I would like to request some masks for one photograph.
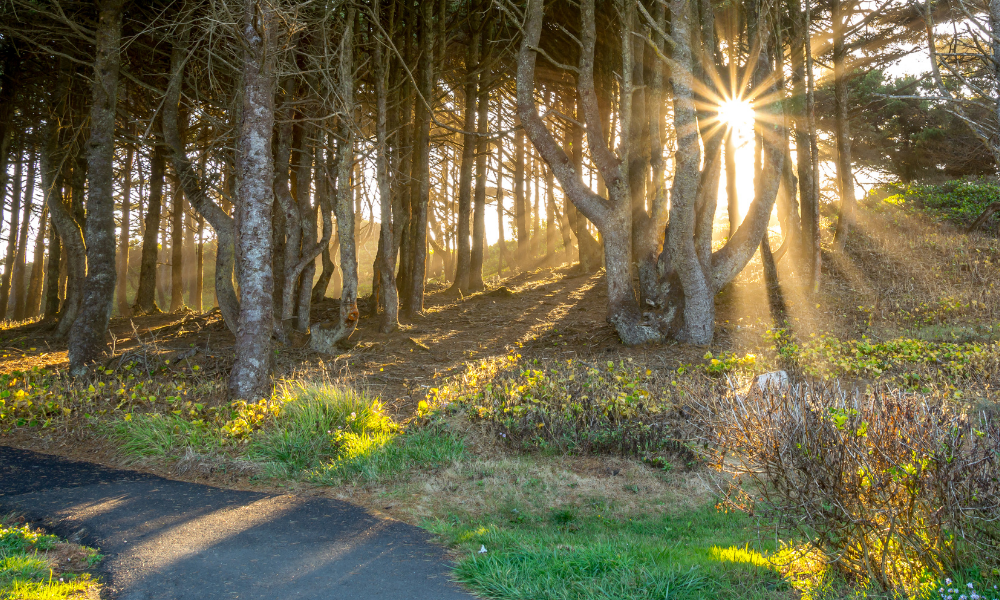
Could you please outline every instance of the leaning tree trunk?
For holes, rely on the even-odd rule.
[[[237,327],[240,311],[240,305],[233,281],[235,261],[234,221],[206,193],[201,181],[187,154],[180,132],[179,113],[181,89],[184,78],[184,68],[187,57],[186,44],[186,34],[181,34],[171,52],[171,77],[164,100],[162,112],[163,135],[171,155],[173,167],[183,193],[189,203],[215,230],[217,242],[215,284],[216,294],[220,309],[227,326],[234,334],[239,335]],[[247,0],[246,9],[251,16],[254,10],[265,10],[265,5],[256,1]],[[259,65],[254,67],[259,73],[263,67]],[[253,21],[245,25],[253,28]],[[268,71],[264,79],[273,75]],[[260,84],[273,86],[272,82]],[[267,8],[266,13],[271,14],[271,10]],[[269,173],[274,171],[271,164]],[[260,43],[260,35],[255,37]],[[273,108],[273,99],[269,105]],[[245,62],[244,69],[249,68]]]
[[[310,347],[315,351],[330,354],[336,353],[336,348],[345,343],[356,328],[360,316],[357,305],[358,274],[355,241],[355,216],[352,190],[348,184],[354,161],[354,128],[344,117],[340,118],[337,157],[338,186],[334,210],[336,214],[343,279],[339,315],[336,323],[316,323],[311,329]],[[340,47],[340,60],[338,74],[340,99],[343,104],[342,115],[353,116],[356,110],[354,96],[354,62],[353,58],[355,9],[351,8],[347,12],[345,30]]]
[[[132,313],[136,315],[149,315],[161,312],[156,303],[158,245],[165,167],[165,152],[163,146],[156,142],[150,155],[150,169],[149,188],[140,261],[140,271],[135,301],[132,307]]]
[[[53,302],[47,303],[46,316],[54,309],[60,313],[56,334],[61,337],[67,335],[80,310],[83,297],[82,289],[87,267],[87,255],[83,232],[78,222],[65,203],[62,194],[46,192],[47,202],[53,225],[60,239],[61,252],[65,254],[66,270],[67,274],[66,297],[61,307],[53,307]],[[50,181],[56,181],[60,165],[56,162],[59,143],[59,120],[65,109],[67,101],[70,72],[68,61],[61,61],[59,77],[53,97],[54,104],[45,131],[45,148],[42,155],[42,169]],[[53,281],[58,295],[58,275]]]
[[[238,237],[242,302],[239,308],[235,350],[236,358],[229,380],[230,397],[252,400],[269,397],[271,389],[271,338],[273,323],[273,274],[271,270],[273,185],[274,164],[271,145],[274,123],[274,97],[275,79],[273,63],[276,45],[276,17],[269,4],[260,0],[246,0],[242,22],[243,60],[243,107],[239,131],[238,152],[239,189],[235,205],[236,221],[240,224]]]
[[[96,32],[96,54],[90,122],[90,137],[88,158],[88,186],[86,227],[87,275],[84,283],[82,308],[70,331],[68,350],[70,373],[76,376],[86,374],[88,364],[102,356],[107,350],[105,339],[113,306],[116,280],[114,201],[114,141],[120,59],[123,0],[102,0],[98,3],[99,20]]]

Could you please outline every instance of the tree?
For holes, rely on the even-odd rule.
[[[245,0],[240,24],[242,41],[243,107],[239,130],[238,160],[239,184],[235,206],[236,217],[239,224],[237,238],[242,301],[240,305],[236,341],[236,359],[229,381],[230,395],[249,400],[270,396],[272,314],[273,310],[273,274],[271,269],[273,184],[274,163],[271,145],[274,123],[275,66],[273,62],[278,40],[276,14],[270,4],[261,0]]]

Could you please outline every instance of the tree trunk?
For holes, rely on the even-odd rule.
[[[172,193],[171,222],[171,290],[169,311],[174,312],[181,309],[184,305],[183,289],[184,275],[184,262],[183,239],[184,229],[183,225],[185,213],[184,206],[184,195],[175,177],[172,181],[171,189]]]
[[[57,317],[60,307],[60,296],[61,258],[61,241],[54,223],[51,219],[48,229],[49,245],[48,262],[46,268],[42,302],[43,318],[48,319]]]
[[[41,309],[42,293],[44,279],[45,245],[46,237],[51,236],[47,207],[43,200],[39,221],[39,225],[33,251],[32,265],[27,292],[26,303],[24,317],[29,318],[36,317]]]
[[[297,203],[300,208],[302,220],[302,241],[300,261],[303,265],[299,274],[299,280],[296,329],[301,332],[308,332],[310,325],[311,293],[315,275],[315,258],[321,251],[317,238],[317,220],[316,215],[317,207],[313,205],[310,192],[313,169],[313,152],[306,134],[309,130],[303,134],[304,139],[298,150],[296,175],[297,179]]]
[[[13,280],[12,285],[14,295],[13,312],[13,319],[18,322],[27,318],[25,309],[26,305],[27,285],[25,278],[26,267],[25,263],[27,239],[29,231],[29,223],[32,210],[35,186],[36,168],[36,157],[33,147],[28,157],[28,174],[23,203],[23,211],[12,273]],[[44,228],[44,218],[39,221],[40,225],[39,237],[43,238]]]
[[[476,128],[476,98],[479,62],[479,31],[476,27],[468,46],[466,65],[465,97],[462,154],[458,187],[457,238],[457,248],[456,273],[452,290],[458,290],[465,294],[469,292],[471,261],[471,239],[473,168],[476,158],[476,136],[472,133]]]
[[[387,92],[385,59],[383,55],[383,41],[380,36],[375,45],[374,68],[376,103],[376,174],[380,205],[380,237],[382,246],[381,261],[378,267],[379,283],[379,292],[378,303],[384,308],[379,328],[382,333],[388,333],[398,328],[398,294],[395,281],[396,252],[394,246],[394,228],[390,179],[387,122]],[[379,6],[378,0],[375,7]]]
[[[200,313],[204,311],[203,303],[204,285],[204,220],[203,216],[199,215],[197,221],[197,229],[198,237],[195,260],[196,264],[193,306],[194,310]]]
[[[849,3],[844,0],[834,0],[832,9],[833,29],[834,97],[834,124],[837,152],[837,175],[841,198],[841,206],[835,235],[834,244],[837,250],[843,250],[851,228],[855,223],[856,202],[853,172],[849,117],[847,72],[845,64],[848,52],[845,38],[849,15]]]
[[[275,78],[273,64],[277,38],[275,13],[269,4],[260,0],[245,0],[242,25],[243,59],[243,107],[240,125],[238,148],[239,189],[235,205],[235,216],[240,229],[237,235],[241,297],[235,348],[236,359],[229,381],[229,396],[252,401],[271,396],[271,338],[273,322],[273,274],[271,270],[272,232],[271,214],[273,203],[274,164],[271,145],[274,122],[274,100]]]
[[[79,223],[64,202],[61,194],[48,194],[47,203],[54,226],[61,240],[61,247],[65,252],[67,279],[65,300],[62,306],[54,309],[60,312],[56,335],[62,337],[69,333],[70,328],[78,315],[83,297],[82,288],[87,268],[86,246],[82,230]],[[42,156],[43,172],[58,171],[60,166],[56,163],[59,142],[59,126],[58,115],[63,115],[67,104],[68,86],[71,70],[67,61],[61,61],[59,78],[53,98],[55,104],[46,127],[45,151]],[[71,176],[71,188],[75,188],[70,200],[75,203],[78,192],[76,182],[72,178],[80,169],[77,163]],[[67,158],[66,167],[77,161]],[[56,180],[55,175],[50,173],[50,180]],[[47,305],[47,313],[52,307]]]
[[[14,180],[12,187],[10,217],[10,225],[8,235],[7,251],[5,256],[3,276],[0,280],[0,320],[6,319],[8,311],[12,279],[12,274],[15,258],[19,228],[20,208],[23,180],[23,149],[17,148],[15,161]]]
[[[129,261],[130,229],[131,191],[132,174],[134,155],[134,147],[130,145],[127,149],[122,184],[122,198],[120,238],[117,259],[117,303],[120,316],[129,316],[129,307],[127,295],[127,280]]]
[[[800,197],[802,229],[801,260],[807,280],[807,289],[818,290],[820,251],[819,208],[818,187],[814,175],[818,158],[814,152],[816,140],[813,91],[812,86],[812,66],[810,42],[807,34],[810,21],[809,0],[805,0],[806,4],[804,11],[797,3],[793,1],[792,70],[793,94],[799,101],[796,113],[795,127],[796,163]]]
[[[159,235],[166,159],[164,147],[155,141],[150,156],[150,173],[149,188],[140,261],[140,271],[136,295],[132,310],[134,315],[149,315],[162,312],[156,302],[158,260],[159,248]]]
[[[177,38],[171,53],[171,76],[162,110],[162,122],[164,138],[171,155],[173,167],[184,195],[189,203],[215,230],[217,242],[215,284],[217,300],[227,326],[235,335],[239,335],[237,329],[240,307],[233,280],[235,264],[234,219],[229,216],[206,194],[199,177],[186,153],[184,141],[180,134],[180,95],[184,77],[184,66],[187,55],[186,46],[187,33],[183,32]],[[251,15],[255,5],[260,10],[265,10],[263,4],[256,1],[246,0],[246,9]],[[268,242],[268,256],[270,260],[270,242]],[[274,171],[271,164],[269,173]],[[267,305],[273,306],[273,301]],[[273,113],[269,118],[273,120]],[[273,280],[270,284],[273,289]]]
[[[485,215],[487,172],[487,159],[490,143],[488,138],[489,128],[489,105],[491,81],[490,62],[487,51],[490,36],[488,33],[481,36],[480,65],[481,73],[479,79],[477,107],[477,131],[478,135],[475,161],[476,175],[473,203],[473,219],[470,261],[469,291],[474,292],[484,290],[483,270],[485,243]]]
[[[516,116],[515,121],[516,130],[515,137],[514,174],[514,210],[517,247],[517,263],[519,268],[523,268],[527,257],[529,238],[525,190],[525,164],[524,132],[520,125],[520,118]]]
[[[419,129],[415,147],[416,155],[415,165],[418,176],[414,187],[415,197],[411,197],[411,222],[413,259],[409,283],[403,308],[406,313],[412,317],[423,310],[423,303],[427,246],[427,232],[430,186],[430,125],[433,107],[428,104],[433,102],[434,84],[435,79],[433,53],[435,30],[432,19],[434,11],[432,2],[424,2],[420,4],[421,13],[420,46],[420,93],[423,99],[418,101],[415,122]],[[346,264],[342,250],[342,265]]]
[[[317,323],[312,328],[310,347],[317,352],[335,354],[336,348],[346,343],[356,328],[360,316],[357,305],[358,274],[355,241],[355,221],[353,193],[349,183],[354,161],[354,128],[345,117],[339,120],[337,160],[338,185],[335,205],[340,251],[340,260],[343,279],[339,317],[337,323]],[[340,44],[340,59],[338,73],[339,96],[342,104],[342,114],[353,116],[356,110],[354,95],[354,37],[355,9],[349,8],[346,16],[345,31]]]
[[[320,205],[326,216],[332,212],[334,199],[337,193],[336,166],[331,142],[325,154],[321,170],[322,175],[318,175],[317,192],[321,196]],[[332,278],[336,272],[336,266],[332,259],[331,243],[322,244],[323,249],[321,254],[322,270],[320,275],[312,290],[312,304],[324,300]],[[319,179],[323,182],[323,186],[319,186]],[[339,246],[339,240],[335,243]]]
[[[90,117],[90,134],[88,160],[89,181],[87,203],[86,237],[87,243],[87,275],[84,283],[82,308],[70,331],[68,352],[71,374],[78,376],[87,374],[87,365],[105,354],[107,349],[105,338],[113,306],[116,280],[114,201],[114,141],[120,59],[123,0],[100,0],[98,4],[99,18],[96,34],[95,74],[92,87],[93,95]]]

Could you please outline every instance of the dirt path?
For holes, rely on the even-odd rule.
[[[430,542],[428,534],[411,525],[377,516],[351,504],[331,499],[229,490],[183,482],[0,446],[0,510],[20,512],[32,520],[45,522],[63,536],[99,548],[106,557],[100,569],[112,597],[120,600],[261,598],[472,600],[471,596],[450,581],[444,550]]]

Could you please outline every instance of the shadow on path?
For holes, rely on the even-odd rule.
[[[33,520],[46,520],[62,535],[76,535],[83,544],[99,547],[106,558],[102,566],[110,595],[119,600],[231,598],[248,599],[264,598],[471,600],[471,596],[449,580],[447,562],[442,548],[431,543],[428,533],[404,523],[377,517],[349,503],[323,498],[305,498],[215,488],[0,446],[0,512],[18,511]]]

